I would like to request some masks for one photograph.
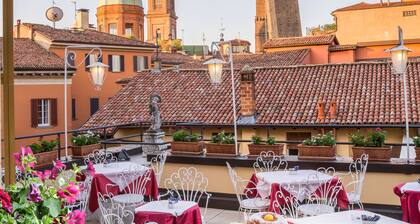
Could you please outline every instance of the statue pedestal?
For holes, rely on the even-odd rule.
[[[165,144],[159,145],[151,145],[153,144],[159,144],[164,143],[163,137],[164,139],[165,133],[163,132],[147,132],[143,134],[144,143],[145,143],[142,147],[143,153],[148,155],[153,154],[158,154],[162,151],[167,149],[168,147],[169,146]],[[148,144],[147,143],[153,143],[150,145],[146,145]]]

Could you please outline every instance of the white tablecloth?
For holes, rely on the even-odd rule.
[[[401,192],[404,193],[406,191],[413,191],[420,192],[420,184],[417,182],[409,182],[411,183],[406,183],[405,185],[401,187]]]
[[[328,214],[310,217],[297,219],[290,219],[289,221],[294,224],[362,224],[360,216],[364,214],[370,216],[377,215],[374,213],[366,211],[354,210],[352,211],[347,211]],[[384,216],[377,214],[381,217],[377,224],[404,224],[404,222],[397,220]]]
[[[148,169],[148,167],[142,166],[139,165],[131,162],[117,162],[119,163],[114,163],[103,165],[105,164],[95,164],[94,166],[96,175],[97,174],[101,174],[103,175],[114,183],[119,186],[120,191],[124,190],[127,186],[135,180],[142,176],[144,172]],[[127,172],[129,173],[134,171],[134,169],[142,169],[142,171],[141,172],[135,171],[138,175],[125,175],[126,180],[119,175],[123,172]]]
[[[135,209],[135,212],[155,212],[166,213],[170,214],[174,216],[178,216],[182,215],[185,211],[198,204],[196,202],[188,201],[180,201],[176,204],[175,204],[173,209],[169,209],[168,204],[168,200],[163,200],[161,201],[153,201],[145,204]]]
[[[321,184],[326,182],[332,179],[332,176],[327,175],[319,172],[315,170],[301,170],[297,171],[292,171],[294,172],[286,171],[264,172],[257,173],[256,176],[258,178],[257,191],[261,197],[266,198],[270,195],[271,189],[271,184],[278,184],[301,201],[305,199],[308,196],[307,193],[311,193],[315,191]],[[306,188],[305,190],[301,189],[301,187]]]

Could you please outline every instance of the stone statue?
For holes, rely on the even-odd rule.
[[[155,133],[161,132],[161,120],[159,104],[161,102],[161,98],[159,95],[155,94],[150,96],[150,102],[149,107],[151,118],[151,127],[147,130],[150,132],[157,132]]]

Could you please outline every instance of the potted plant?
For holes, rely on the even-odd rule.
[[[369,132],[366,137],[359,132],[357,132],[350,134],[350,140],[353,145],[352,150],[353,155],[353,159],[360,158],[364,154],[369,154],[369,160],[374,161],[390,161],[392,152],[391,147],[385,147],[386,132],[379,128],[378,128],[373,131]]]
[[[57,153],[56,148],[58,144],[58,142],[54,140],[49,141],[43,140],[42,140],[37,143],[34,143],[30,145],[29,146],[33,152],[35,157],[37,161],[37,164],[41,166],[42,165],[50,164],[55,160],[57,159]]]
[[[330,160],[336,160],[336,146],[335,148],[336,142],[332,132],[329,132],[324,135],[318,135],[308,139],[304,140],[302,144],[298,145],[298,158],[300,159],[319,160],[317,159]]]
[[[173,140],[171,144],[172,153],[179,153],[198,154],[202,154],[204,150],[204,146],[202,142],[199,141],[199,136],[195,134],[189,134],[187,130],[182,129],[177,131],[173,134]]]
[[[266,152],[271,151],[275,153],[275,155],[283,155],[284,144],[276,144],[276,140],[275,137],[271,136],[267,139],[267,144],[263,144],[262,142],[262,138],[258,136],[253,136],[252,139],[252,144],[248,144],[249,151],[249,155],[254,156],[258,156],[261,152],[266,151]]]
[[[87,132],[89,133],[78,135],[72,138],[72,144],[73,142],[72,150],[73,156],[81,157],[84,156],[88,155],[94,151],[99,149],[101,148],[100,141],[100,137],[92,132]]]
[[[417,136],[413,138],[414,142],[414,143],[416,146],[416,161],[420,162],[420,136]]]
[[[235,140],[233,135],[227,134],[223,131],[218,134],[213,136],[212,135],[211,141],[210,143],[206,143],[206,153],[209,155],[223,155],[236,156],[235,145]]]

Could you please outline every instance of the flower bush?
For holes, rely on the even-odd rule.
[[[256,145],[260,145],[262,140],[263,139],[259,136],[254,135],[253,137],[252,135],[252,144]]]
[[[65,206],[65,204],[75,202],[80,193],[80,188],[76,183],[76,177],[81,171],[77,166],[73,166],[73,170],[65,171],[65,165],[59,161],[55,161],[53,170],[37,171],[33,170],[36,164],[36,160],[30,147],[23,147],[20,152],[14,154],[17,170],[19,174],[16,183],[7,187],[6,189],[0,189],[0,201],[1,205],[0,212],[0,223],[9,224],[81,224],[85,223],[85,213],[81,211],[77,211],[70,212]]]
[[[357,147],[383,147],[385,144],[386,135],[386,131],[383,130],[379,128],[378,128],[373,131],[367,133],[367,136],[362,135],[358,130],[357,132],[350,134],[349,138],[352,144]]]
[[[44,140],[40,141],[38,142],[40,143],[34,143],[30,145],[29,146],[30,149],[36,154],[44,152],[48,152],[52,151],[57,147],[58,143],[57,141],[53,140],[49,141]]]
[[[412,139],[414,140],[414,145],[415,143],[416,147],[420,147],[420,136],[416,136]]]
[[[72,142],[74,146],[82,146],[98,144],[100,140],[100,137],[92,132],[88,132],[85,134],[81,134],[76,136],[72,138]]]
[[[269,145],[276,145],[277,143],[276,139],[274,138],[276,137],[271,136],[269,138],[268,136],[267,143]]]
[[[235,140],[234,135],[230,134],[226,134],[225,131],[223,131],[218,134],[211,137],[211,143],[220,144],[235,144]]]
[[[329,132],[324,135],[318,135],[311,138],[303,141],[303,145],[312,146],[334,146],[336,143],[332,132]]]
[[[176,142],[198,142],[199,140],[199,136],[195,134],[189,134],[189,132],[183,129],[176,131],[173,135],[173,140]]]

